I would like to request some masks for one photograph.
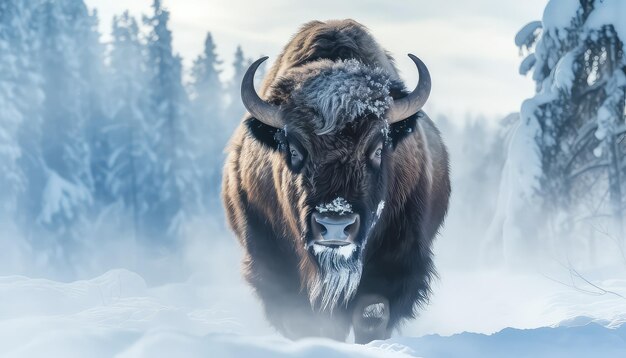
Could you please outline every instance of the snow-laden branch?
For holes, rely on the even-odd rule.
[[[536,57],[534,53],[531,53],[523,60],[519,67],[519,73],[522,75],[526,75],[535,65],[537,61]]]
[[[572,180],[587,172],[598,169],[603,169],[608,167],[609,163],[605,161],[602,162],[589,165],[588,165],[575,171],[569,175],[569,179]]]
[[[539,35],[542,25],[541,21],[532,21],[519,30],[515,37],[515,42],[516,46],[520,48],[524,47],[529,48],[535,43]]]

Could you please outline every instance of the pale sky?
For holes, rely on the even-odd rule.
[[[516,32],[529,21],[540,19],[547,0],[399,0],[393,1],[371,0],[266,0],[262,1],[242,0],[163,0],[164,6],[170,10],[174,49],[184,58],[187,72],[192,61],[201,51],[207,31],[212,32],[219,56],[223,62],[224,77],[231,75],[230,66],[236,46],[240,43],[246,56],[256,58],[266,54],[272,60],[302,24],[312,20],[352,18],[367,26],[382,46],[389,50],[394,56],[408,87],[412,88],[417,80],[416,69],[406,54],[410,52],[421,58],[429,67],[433,82],[433,89],[426,110],[432,115],[445,114],[454,121],[461,122],[469,115],[476,116],[482,114],[491,120],[496,120],[513,111],[518,111],[522,101],[532,95],[534,86],[530,78],[518,75],[518,67],[521,59],[513,41]],[[98,8],[104,40],[108,42],[112,16],[127,9],[140,20],[141,14],[150,13],[152,0],[86,0],[87,6]]]

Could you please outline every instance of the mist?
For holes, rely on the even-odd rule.
[[[41,322],[55,326],[54,315],[68,314],[68,327],[81,327],[78,307],[102,304],[116,309],[112,324],[144,332],[154,327],[174,329],[195,335],[225,333],[245,336],[274,337],[276,333],[265,320],[262,304],[241,276],[242,249],[227,225],[220,195],[222,167],[228,140],[245,112],[239,100],[239,83],[252,58],[246,48],[238,47],[234,54],[223,54],[210,33],[206,34],[203,49],[195,58],[182,58],[173,49],[170,13],[175,11],[174,3],[155,1],[150,11],[139,18],[126,13],[116,15],[105,37],[97,15],[80,0],[46,1],[13,1],[0,5],[0,248],[0,320],[0,332],[11,332],[10,319],[21,327],[36,329],[37,323],[27,317],[41,313]],[[545,93],[562,82],[542,89],[506,116],[447,113],[441,102],[428,113],[439,128],[450,155],[452,193],[448,215],[433,247],[437,274],[429,302],[419,309],[419,317],[404,324],[394,337],[436,334],[445,336],[465,332],[492,334],[508,327],[527,329],[552,326],[586,317],[590,321],[617,322],[626,308],[626,255],[615,206],[602,196],[615,190],[613,172],[594,172],[564,189],[534,178],[536,167],[547,168],[546,157],[533,157],[544,148],[527,145],[538,136],[531,124],[544,122],[540,113],[556,113],[555,108],[570,108]],[[604,145],[612,130],[623,140],[623,110],[620,123],[599,127],[610,132],[604,136],[590,132],[585,160],[609,160],[614,146],[624,175],[622,140]],[[145,297],[143,318],[131,323],[124,321],[126,298]],[[547,51],[536,38],[517,43],[523,56]],[[80,292],[80,300],[66,293],[47,298],[31,287],[30,279],[53,292]],[[0,344],[7,352],[30,339],[26,334],[12,333],[15,341]],[[579,134],[558,134],[564,143],[575,142]],[[525,78],[538,86],[554,76]],[[489,84],[476,77],[476,88]],[[625,180],[616,185],[626,194]],[[98,317],[93,306],[86,316]],[[541,128],[544,142],[549,129]],[[575,171],[587,167],[574,163]]]

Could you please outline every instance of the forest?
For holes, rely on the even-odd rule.
[[[268,332],[251,293],[239,283],[240,250],[225,221],[220,195],[223,162],[229,139],[245,112],[240,100],[240,82],[249,64],[263,55],[238,46],[233,61],[225,62],[222,44],[207,31],[202,51],[188,63],[174,50],[170,8],[175,10],[174,1],[151,0],[150,11],[140,16],[119,12],[103,34],[98,12],[81,0],[0,0],[0,247],[0,302],[8,303],[0,318],[12,318],[36,310],[19,300],[22,291],[9,284],[29,277],[67,282],[67,292],[88,292],[76,306],[105,303],[113,306],[134,294],[152,297],[148,307],[195,307],[191,311],[173,310],[182,330],[205,334],[216,331]],[[544,327],[574,317],[593,317],[614,328],[622,325],[626,290],[626,137],[626,3],[620,0],[547,0],[542,18],[529,19],[511,39],[519,54],[519,74],[534,85],[534,93],[519,105],[519,110],[494,119],[474,112],[457,119],[440,108],[428,114],[438,126],[451,157],[452,197],[445,225],[434,246],[442,285],[433,288],[434,303],[408,332],[450,334],[467,330],[490,334],[506,327],[525,328]],[[60,293],[62,284],[45,281],[44,289]],[[255,84],[261,85],[266,67],[259,68]],[[213,311],[199,304],[201,298],[219,308]],[[57,299],[73,307],[74,296]],[[31,302],[48,299],[35,291]],[[132,286],[131,293],[122,292],[122,282]],[[123,322],[127,307],[116,311]],[[478,318],[471,316],[474,310],[488,313]],[[155,313],[155,321],[172,323]],[[248,325],[236,322],[251,317]],[[432,73],[435,80],[446,73]]]
[[[204,51],[195,59],[191,69],[182,69],[182,60],[172,49],[172,34],[168,26],[169,13],[158,0],[153,3],[153,13],[136,20],[126,12],[114,18],[111,28],[111,43],[100,42],[97,13],[89,11],[83,1],[9,1],[0,3],[0,109],[0,167],[3,240],[20,240],[27,252],[41,256],[44,265],[66,270],[79,263],[75,261],[98,242],[120,234],[156,252],[162,247],[174,248],[189,220],[208,213],[220,214],[219,195],[223,154],[227,139],[245,111],[238,100],[239,83],[249,61],[239,47],[233,66],[235,77],[225,84],[219,78],[221,64],[211,34],[207,33]]]
[[[138,19],[125,12],[113,17],[109,42],[102,42],[97,10],[89,10],[82,0],[5,1],[0,6],[0,140],[0,182],[2,241],[8,248],[5,262],[23,262],[23,272],[44,270],[77,277],[105,267],[81,262],[87,252],[102,251],[101,243],[113,243],[111,249],[131,243],[145,256],[154,257],[178,250],[198,222],[212,222],[208,240],[224,240],[225,235],[220,198],[221,169],[227,140],[245,111],[239,100],[239,83],[251,60],[238,46],[233,63],[223,63],[211,34],[207,32],[203,51],[194,59],[191,68],[184,68],[182,58],[173,50],[168,9],[158,0],[152,2],[152,12]],[[553,257],[555,251],[569,251],[584,263],[595,262],[604,250],[623,249],[623,225],[626,176],[624,110],[624,86],[623,25],[612,21],[610,0],[596,7],[592,0],[580,2],[549,2],[543,21],[533,21],[521,28],[514,41],[522,56],[520,75],[531,72],[537,94],[522,104],[520,113],[513,113],[496,122],[474,114],[460,120],[447,118],[445,112],[433,115],[452,154],[453,206],[448,219],[446,240],[465,245],[468,240],[454,239],[460,227],[473,246],[482,247],[480,255],[509,263],[539,250]],[[220,75],[229,66],[231,79]],[[10,271],[10,263],[0,267]]]

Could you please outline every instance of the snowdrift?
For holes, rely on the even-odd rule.
[[[141,277],[135,273],[122,269],[110,271],[94,279],[67,283],[16,276],[0,277],[0,357],[171,357],[175,356],[198,357],[412,357],[438,358],[443,357],[622,357],[626,349],[626,315],[610,320],[598,320],[582,317],[566,321],[558,326],[523,330],[508,328],[492,335],[469,333],[462,333],[450,336],[430,335],[416,338],[397,337],[387,341],[378,341],[364,346],[336,342],[324,339],[307,339],[294,343],[275,335],[255,335],[245,331],[247,323],[233,317],[227,312],[212,308],[210,303],[202,298],[215,294],[208,288],[186,283],[149,288]]]

